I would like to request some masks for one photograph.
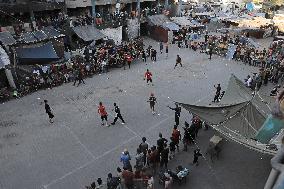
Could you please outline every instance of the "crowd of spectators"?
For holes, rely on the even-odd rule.
[[[175,156],[180,150],[180,145],[183,145],[183,151],[187,151],[189,145],[195,145],[194,142],[200,129],[204,126],[204,130],[208,129],[205,123],[200,120],[197,116],[193,116],[190,124],[185,121],[182,134],[175,124],[170,137],[167,139],[163,137],[162,133],[160,133],[155,145],[150,145],[145,137],[142,137],[142,142],[137,146],[136,154],[132,156],[126,148],[120,155],[120,161],[122,164],[122,168],[117,166],[117,171],[115,174],[111,173],[108,174],[104,183],[102,178],[98,178],[96,182],[92,182],[90,186],[86,186],[87,189],[96,189],[100,188],[115,189],[120,189],[124,188],[129,189],[139,188],[150,189],[154,189],[154,183],[157,182],[161,184],[163,188],[167,189],[172,188],[174,183],[181,184],[185,181],[186,183],[186,178],[189,173],[189,168],[181,165],[179,165],[173,169],[168,168],[168,162],[176,157]],[[195,148],[193,158],[192,165],[198,166],[198,157],[202,155],[199,148]],[[134,160],[135,164],[132,166],[131,160]]]
[[[277,84],[284,81],[284,41],[280,40],[272,42],[268,49],[255,46],[256,43],[251,42],[251,40],[243,35],[230,36],[226,34],[214,34],[210,35],[206,33],[202,36],[200,33],[186,32],[178,35],[175,40],[179,48],[188,48],[201,53],[205,53],[209,55],[209,59],[211,59],[212,55],[222,56],[228,58],[228,60],[232,59],[238,61],[240,61],[251,66],[258,67],[260,72],[249,77],[245,80],[252,80],[251,84],[246,84],[254,90],[256,85],[260,87],[262,83],[266,85],[270,80],[272,84]],[[233,52],[230,56],[231,51]],[[255,83],[259,83],[258,85]]]
[[[55,87],[64,84],[62,83],[74,82],[80,73],[83,77],[90,77],[95,74],[99,74],[103,73],[108,72],[110,68],[118,67],[122,67],[126,70],[126,65],[130,68],[131,64],[141,58],[144,50],[143,43],[142,39],[139,38],[135,40],[130,42],[125,42],[120,45],[108,44],[106,42],[98,46],[94,47],[86,47],[83,53],[85,55],[81,56],[77,55],[70,59],[70,61],[60,64],[55,64],[39,66],[35,67],[31,76],[29,75],[21,79],[21,83],[18,89],[18,96],[22,96],[30,93],[37,90]],[[5,96],[5,100],[7,100],[7,96]]]

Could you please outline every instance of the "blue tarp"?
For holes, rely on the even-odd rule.
[[[260,142],[265,144],[269,143],[269,142],[280,130],[284,128],[284,121],[277,118],[275,118],[271,115],[269,115],[269,116],[266,120],[262,127],[258,132],[256,136],[256,139]]]
[[[176,24],[172,22],[166,22],[164,23],[163,23],[162,27],[166,29],[168,29],[172,31],[179,31],[180,29],[180,27]]]
[[[255,7],[254,3],[252,2],[250,2],[246,4],[246,9],[250,11],[253,11]]]
[[[18,63],[21,64],[31,64],[36,63],[38,64],[47,63],[58,60],[59,58],[56,53],[51,42],[49,42],[45,44],[40,46],[35,47],[21,48],[17,48],[16,50],[16,54],[18,59]]]

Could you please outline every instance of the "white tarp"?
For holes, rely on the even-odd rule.
[[[5,67],[5,66],[10,64],[10,60],[9,57],[4,49],[0,46],[0,69]]]
[[[108,37],[110,39],[114,40],[114,41],[116,45],[120,45],[122,41],[122,26],[121,26],[117,28],[107,28],[103,30],[101,30],[101,34],[102,33]]]

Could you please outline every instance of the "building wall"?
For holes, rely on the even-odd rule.
[[[66,0],[66,7],[69,8],[75,8],[84,7],[88,7],[92,6],[91,0]]]

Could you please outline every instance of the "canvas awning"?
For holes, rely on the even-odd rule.
[[[0,46],[0,69],[5,68],[5,66],[10,64],[10,60],[9,57],[4,49]]]
[[[94,41],[105,38],[106,36],[100,32],[101,31],[97,29],[92,25],[88,25],[86,26],[81,26],[73,27],[73,30],[79,38],[81,38],[83,41],[88,42]]]
[[[175,23],[181,26],[190,27],[199,27],[204,26],[197,21],[195,20],[190,20],[186,17],[171,17],[170,20],[171,20]]]
[[[12,45],[16,44],[16,41],[13,37],[9,32],[0,32],[0,40],[2,44],[6,46],[8,45]]]
[[[180,27],[176,24],[172,22],[166,22],[164,23],[163,23],[162,27],[171,31],[179,31],[180,29]]]
[[[164,15],[152,15],[154,16],[149,16],[147,17],[148,21],[149,24],[151,25],[162,26],[164,23],[169,22],[171,21]]]
[[[48,37],[44,32],[40,30],[41,31],[37,31],[33,32],[34,36],[36,37],[38,41],[40,41],[48,39]]]
[[[32,32],[25,32],[27,33],[23,33],[20,38],[20,42],[21,41],[25,43],[33,43],[38,41],[38,40],[34,35]]]
[[[263,109],[269,109],[267,105],[258,95],[252,96],[252,91],[245,86],[244,83],[233,75],[232,75],[229,81],[227,89],[224,96],[219,103],[210,103],[202,105],[194,105],[182,103],[179,103],[181,106],[193,114],[198,116],[204,121],[211,125],[212,125],[231,136],[230,137],[234,135],[242,138],[244,141],[251,138],[255,138],[258,131],[262,126],[267,116],[267,110]]]
[[[27,64],[38,63],[38,64],[51,62],[54,61],[59,60],[59,58],[56,53],[51,42],[49,42],[40,46],[24,48],[16,48],[16,55],[18,59],[18,63],[21,64]]]
[[[64,37],[65,35],[60,33],[60,32],[53,27],[51,26],[47,26],[49,27],[45,27],[41,30],[49,37],[47,38],[53,38]]]

